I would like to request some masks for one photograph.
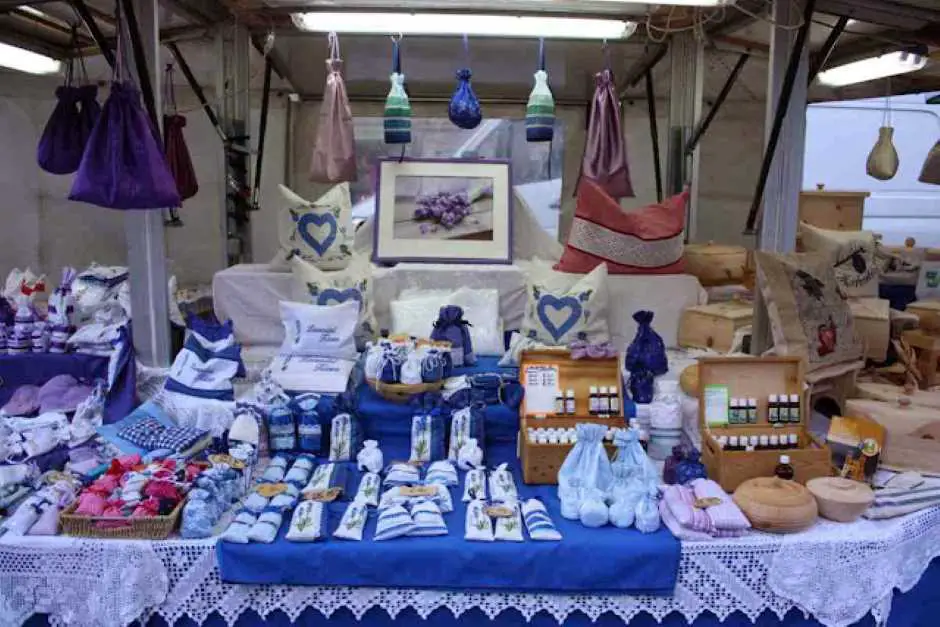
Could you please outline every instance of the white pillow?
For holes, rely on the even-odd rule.
[[[390,302],[392,334],[403,334],[421,338],[430,336],[433,326],[439,315],[440,308],[446,305],[458,305],[463,309],[464,319],[470,322],[469,330],[475,354],[480,356],[495,355],[502,355],[504,351],[503,326],[499,313],[499,291],[495,289],[477,289],[461,288],[456,291],[438,290],[414,291],[404,292],[418,295],[398,299]]]
[[[545,344],[555,346],[565,346],[576,340],[583,339],[591,343],[601,343],[609,340],[607,270],[606,264],[600,264],[587,275],[568,274],[554,271],[549,264],[540,261],[520,264],[526,272],[526,308],[521,331],[524,337]]]
[[[352,212],[349,183],[343,183],[333,187],[314,202],[307,201],[283,185],[279,185],[280,197],[278,216],[278,234],[281,250],[271,265],[282,269],[287,258],[292,253],[324,270],[333,270],[345,268],[351,260],[352,254],[351,218]]]
[[[333,306],[323,306],[281,301],[280,305],[281,317],[285,332],[285,339],[280,351],[282,355],[330,357],[351,360],[356,358],[355,337],[359,304],[355,301],[349,301]]]
[[[295,301],[322,305],[336,304],[348,301],[355,301],[359,303],[359,326],[358,333],[361,339],[366,340],[374,338],[377,334],[377,325],[373,311],[373,287],[372,266],[368,259],[360,255],[355,255],[344,270],[325,272],[296,256],[291,259],[291,266],[293,281],[292,296]]]

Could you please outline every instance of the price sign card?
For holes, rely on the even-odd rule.
[[[551,414],[555,412],[555,400],[560,390],[559,381],[559,371],[557,366],[551,365],[529,365],[525,369],[522,381],[525,388],[525,406],[527,414]]]

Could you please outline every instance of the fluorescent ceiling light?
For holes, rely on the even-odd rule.
[[[371,34],[456,35],[578,39],[626,39],[634,33],[637,24],[623,20],[524,16],[484,14],[403,13],[328,12],[293,13],[294,21],[298,28],[308,31]]]
[[[0,43],[0,66],[32,74],[55,74],[61,70],[61,61],[21,48],[2,43]]]
[[[825,70],[819,74],[818,79],[821,84],[836,87],[844,86],[916,71],[926,67],[927,57],[908,52],[895,52],[862,60]]]
[[[48,17],[47,14],[31,6],[27,5],[21,5],[16,8],[19,10],[28,13],[37,17]]]
[[[596,1],[617,2],[637,4],[649,4],[667,6],[684,6],[707,7],[715,7],[725,5],[732,4],[733,0],[670,0],[666,1],[658,0],[593,0]]]

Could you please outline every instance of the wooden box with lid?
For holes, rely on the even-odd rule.
[[[687,244],[684,250],[685,272],[697,277],[702,285],[706,287],[729,285],[738,285],[748,283],[749,275],[753,273],[753,264],[749,263],[750,255],[749,251],[742,246],[720,245],[712,242],[705,244]]]
[[[706,357],[699,359],[699,417],[702,436],[702,458],[709,476],[729,492],[748,479],[773,476],[781,455],[788,455],[795,472],[795,480],[803,483],[810,479],[831,474],[830,451],[826,445],[815,440],[808,430],[808,407],[804,386],[804,363],[798,357]],[[726,387],[728,398],[756,399],[756,418],[751,422],[732,424],[712,420],[714,410],[707,406],[717,398],[710,386]],[[769,398],[773,395],[797,396],[798,418],[784,422],[771,421]],[[743,437],[750,443],[752,437],[758,438],[755,450],[733,450],[729,442]],[[771,448],[774,441],[780,442],[781,436],[787,440],[787,447]]]
[[[570,430],[583,423],[601,424],[610,429],[622,428],[626,426],[623,416],[624,401],[619,358],[591,359],[572,359],[568,351],[533,350],[524,351],[520,359],[519,379],[527,390],[520,411],[520,429],[518,439],[518,450],[525,484],[557,484],[558,471],[574,444],[570,442],[538,442],[529,437],[529,430],[547,429]],[[570,389],[573,393],[574,411],[561,413],[547,406],[547,400],[535,392],[530,395],[531,388],[552,379],[556,380],[559,391],[565,393]],[[607,417],[602,417],[591,409],[591,389],[614,388],[608,399],[616,397],[616,410],[607,410]],[[611,440],[605,440],[605,448],[611,459],[616,451]]]
[[[817,190],[801,192],[799,204],[799,221],[803,221],[820,228],[845,231],[857,231],[862,229],[865,200],[870,196],[870,192],[848,191],[828,191],[821,185],[817,185]]]
[[[684,309],[679,324],[678,345],[685,348],[699,348],[710,349],[723,353],[729,352],[733,346],[735,334],[739,329],[751,325],[753,317],[753,304],[741,301],[731,301],[729,302],[695,306]]]

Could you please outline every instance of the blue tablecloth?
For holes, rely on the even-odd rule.
[[[287,542],[283,537],[288,526],[283,524],[277,540],[272,545],[218,543],[217,552],[222,579],[232,583],[406,587],[464,590],[468,589],[671,594],[676,584],[681,544],[665,529],[650,535],[612,527],[589,529],[561,517],[555,486],[527,486],[522,482],[516,450],[518,413],[504,406],[489,406],[486,414],[486,464],[491,467],[502,462],[510,463],[521,498],[541,498],[564,537],[563,542],[485,543],[464,541],[465,506],[461,501],[463,484],[450,490],[456,510],[444,516],[450,534],[432,538],[405,538],[379,543],[372,542],[376,516],[373,511],[362,542],[334,540],[308,544]],[[386,461],[408,458],[412,408],[387,402],[367,387],[360,388],[358,409],[367,437],[378,440]],[[330,533],[337,527],[346,504],[336,503],[330,506]]]

